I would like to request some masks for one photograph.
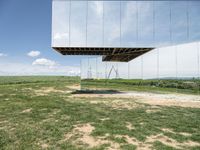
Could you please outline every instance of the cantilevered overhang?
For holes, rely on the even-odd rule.
[[[112,61],[123,62],[127,62],[145,53],[150,51],[151,50],[155,48],[149,47],[144,47],[146,48],[140,47],[134,47],[136,48],[130,47],[53,47],[55,50],[64,55],[102,55],[103,57],[103,61]]]

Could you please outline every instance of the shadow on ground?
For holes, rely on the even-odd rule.
[[[123,93],[123,92],[116,90],[77,90],[75,91],[74,91],[70,94],[118,94]]]

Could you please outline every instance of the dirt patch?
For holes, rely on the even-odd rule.
[[[182,143],[180,143],[175,140],[161,134],[157,134],[159,135],[152,135],[146,138],[147,139],[143,142],[137,140],[136,138],[128,136],[129,135],[118,135],[114,137],[120,138],[124,138],[128,144],[131,144],[137,146],[137,150],[145,149],[146,150],[152,149],[153,145],[154,142],[158,141],[164,144],[165,145],[178,149],[181,149],[185,147],[191,147],[200,146],[200,144],[196,142],[191,141],[187,141]]]
[[[95,128],[91,125],[88,123],[87,124],[77,125],[75,126],[75,130],[82,133],[87,134],[91,134],[92,132]]]
[[[8,121],[6,120],[2,121],[0,121],[0,124],[8,123]]]
[[[129,110],[134,109],[138,107],[140,107],[143,105],[135,103],[136,102],[130,99],[110,99],[112,98],[104,99],[105,98],[97,99],[97,100],[92,98],[90,99],[91,98],[87,99],[92,104],[102,104],[102,103],[107,106],[110,107],[114,108],[112,109],[116,109],[120,110],[123,109],[127,109]]]
[[[110,118],[102,118],[99,120],[104,121],[110,120]]]
[[[49,147],[49,145],[45,143],[43,142],[45,141],[40,141],[36,144],[42,148],[40,149],[48,149]]]
[[[49,147],[48,144],[42,144],[41,147],[43,149],[47,149]]]
[[[190,137],[188,136],[192,136],[192,134],[184,132],[175,132],[171,129],[167,128],[162,128],[164,129],[160,129],[164,132],[166,132],[174,134],[179,134],[183,136]]]
[[[131,102],[120,100],[114,100],[116,101],[112,101],[111,106],[112,108],[117,109],[127,109],[130,110],[138,107],[141,106],[133,102]]]
[[[44,87],[42,88],[37,90],[33,90],[35,94],[35,95],[40,96],[45,96],[51,93],[69,93],[72,91],[68,91],[58,90],[53,87]]]
[[[74,97],[91,98],[114,98],[121,99],[126,100],[124,99],[129,99],[129,103],[126,104],[126,102],[123,106],[121,106],[129,109],[130,105],[129,106],[130,101],[131,103],[136,102],[147,104],[154,106],[174,106],[185,107],[200,108],[200,96],[194,95],[180,94],[174,93],[166,94],[162,94],[143,92],[121,92],[123,93],[109,94],[75,94],[70,97]],[[100,101],[93,101],[92,99],[91,103],[100,103]],[[119,105],[117,104],[113,104],[113,107],[117,107],[117,109]],[[154,111],[149,111],[149,113],[153,112]]]
[[[30,108],[28,109],[24,110],[20,113],[30,113],[32,110],[32,108]]]
[[[192,134],[184,132],[179,132],[179,134],[187,137],[192,136]]]
[[[111,145],[107,148],[111,150],[116,150],[120,149],[120,145],[119,144],[105,139],[107,136],[103,137],[95,137],[91,136],[91,133],[96,129],[91,124],[87,123],[88,124],[79,124],[74,126],[73,130],[69,133],[65,134],[65,138],[60,142],[70,141],[75,145],[79,147],[83,147],[81,146],[85,145],[89,148],[93,148],[98,147],[104,144],[108,144]]]
[[[66,87],[72,90],[80,90],[81,88],[79,84],[75,84],[77,85],[67,86]]]
[[[160,134],[158,135],[149,136],[146,141],[146,142],[150,142],[151,143],[157,141],[159,141],[164,144],[171,147],[175,148],[180,149],[184,147],[191,147],[200,146],[200,144],[196,142],[190,141],[186,141],[182,143],[180,143],[175,140],[163,135]]]
[[[164,128],[160,129],[164,132],[166,132],[176,134],[172,129],[166,128]]]
[[[134,127],[133,126],[130,122],[126,122],[126,126],[128,130],[132,130],[136,128]]]
[[[147,108],[146,113],[155,113],[160,111],[160,109],[148,109]]]
[[[145,98],[145,99],[138,100],[138,102],[147,104],[151,105],[166,106],[171,106],[184,107],[199,108],[200,108],[200,101],[188,101],[190,100],[186,101],[185,100],[181,101],[183,100],[168,99],[149,99]]]

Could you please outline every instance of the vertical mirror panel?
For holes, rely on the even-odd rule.
[[[158,82],[156,75],[157,75],[157,57],[156,52],[158,51],[154,50],[150,51],[152,52],[146,53],[143,57],[143,77],[142,86],[150,91],[155,91],[157,90]]]
[[[129,66],[130,70],[129,71],[129,75],[130,79],[141,79],[141,58],[139,57],[129,62]]]
[[[87,90],[87,86],[88,72],[88,67],[89,63],[88,65],[88,59],[82,59],[81,64],[81,89],[83,90]]]
[[[200,2],[194,1],[111,1],[88,1],[88,3],[81,2],[81,3],[72,2],[72,10],[78,10],[78,6],[82,7],[78,13],[81,16],[79,20],[76,14],[74,18],[78,20],[78,25],[74,24],[74,26],[81,26],[78,30],[83,31],[78,38],[84,37],[82,39],[76,40],[83,42],[82,45],[86,44],[88,46],[129,47],[155,47],[155,49],[136,58],[128,62],[106,62],[102,61],[102,57],[88,59],[86,64],[83,60],[82,68],[86,66],[81,76],[81,78],[88,82],[86,87],[95,90],[100,90],[104,89],[108,90],[149,91],[173,92],[190,93],[196,94],[199,90],[200,62],[199,54],[200,55],[199,43],[193,43],[200,39],[199,34],[200,29],[199,10]],[[85,18],[87,21],[83,22]]]
[[[80,46],[82,47],[87,45],[86,40],[87,40],[86,35],[87,30],[86,26],[87,20],[87,1],[71,1],[71,5],[70,28],[70,46],[75,46],[73,47]]]
[[[106,69],[105,62],[102,62],[102,57],[98,57],[96,58],[97,64],[96,62],[97,66],[96,68],[97,72],[96,84],[96,88],[97,90],[101,90],[105,88],[106,83],[105,78],[106,80],[106,71],[105,73]]]
[[[176,46],[169,46],[171,47],[160,48],[159,51],[159,86],[162,88],[166,89],[167,91],[171,91],[176,92],[177,84],[176,80],[177,80],[177,62]]]
[[[117,47],[120,46],[120,1],[105,1],[104,4],[104,40],[105,46]]]
[[[139,25],[138,31],[139,33],[139,46],[142,47],[142,46],[147,47],[152,47],[154,43],[153,42],[154,25],[154,1],[138,1],[138,9]]]
[[[87,26],[87,46],[91,47],[94,46],[103,46],[103,3],[105,2],[101,1],[88,1],[88,9]]]
[[[146,79],[156,79],[157,71],[157,57],[156,52],[157,52],[156,50],[152,50],[152,51],[145,54],[143,58],[143,75],[144,73],[143,78]]]
[[[198,81],[198,87],[199,89],[198,93],[200,96],[200,42],[197,42],[197,63],[198,69],[197,67],[198,73],[198,79],[197,77]]]
[[[185,43],[189,41],[189,1],[179,1],[177,4],[177,1],[171,1],[171,25],[172,39],[173,43],[178,44]]]
[[[190,41],[200,41],[200,19],[199,14],[200,16],[200,1],[189,1],[189,28],[190,26],[189,31]]]
[[[119,62],[118,64],[117,62],[118,71],[119,73],[117,74],[119,74],[118,79],[129,79],[129,75],[127,74],[129,74],[128,67],[129,69],[128,64],[127,62]]]
[[[136,46],[137,38],[137,23],[138,25],[137,18],[137,1],[122,1],[121,12],[121,46],[124,47],[129,47]]]
[[[69,46],[69,14],[70,8],[69,10],[70,2],[69,1],[65,1],[53,0],[52,9],[52,47],[64,47]]]
[[[84,80],[84,85],[87,89],[92,90],[96,90],[96,76],[97,72],[96,67],[97,67],[96,62],[96,58],[89,57],[88,60],[86,70],[87,68],[87,79]]]
[[[181,92],[186,92],[188,91],[190,93],[198,93],[198,83],[197,79],[198,75],[198,57],[197,52],[198,46],[197,48],[197,43],[191,43],[189,44],[184,44],[177,46],[177,70],[178,74],[177,75],[179,80],[178,89]]]
[[[154,1],[155,13],[155,42],[154,42],[157,48],[158,47],[169,46],[170,42],[170,10],[170,1]]]

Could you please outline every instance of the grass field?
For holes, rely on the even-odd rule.
[[[168,150],[179,149],[188,149],[195,150],[200,149],[200,107],[188,107],[153,105],[141,102],[138,98],[122,98],[115,96],[107,97],[103,96],[91,97],[77,96],[74,91],[78,88],[79,82],[79,77],[0,77],[0,149],[20,149],[56,149],[79,150],[101,150],[106,149],[113,150],[122,149],[126,150],[143,149],[155,149],[159,150],[164,149]]]
[[[190,94],[200,94],[200,80],[194,79],[187,80],[181,79],[178,80],[174,79],[162,79],[158,80],[154,79],[150,80],[130,79],[108,79],[110,80],[102,79],[86,79],[81,81],[82,85],[83,88],[88,89],[92,88],[101,89],[103,88],[106,89],[124,90],[131,91],[142,91],[161,92],[174,92]]]

